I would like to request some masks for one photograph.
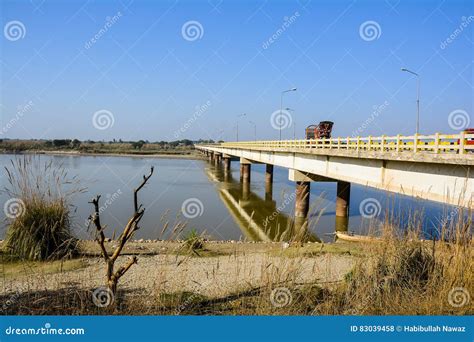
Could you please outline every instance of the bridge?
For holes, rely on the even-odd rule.
[[[195,148],[205,154],[213,164],[224,164],[224,170],[230,171],[231,160],[240,160],[240,179],[243,184],[249,184],[251,179],[251,165],[257,163],[266,164],[266,190],[271,196],[274,165],[289,169],[289,179],[296,182],[295,217],[306,218],[308,213],[310,182],[337,182],[336,218],[347,219],[350,200],[350,184],[354,183],[409,196],[473,209],[474,176],[471,171],[474,164],[474,134],[465,134],[445,135],[437,133],[433,135],[393,136],[319,139],[303,140],[224,142],[219,144],[196,145]]]

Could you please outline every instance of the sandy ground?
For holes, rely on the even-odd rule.
[[[310,257],[304,256],[292,257],[275,255],[275,251],[283,249],[280,245],[248,244],[228,244],[217,244],[212,248],[234,253],[226,255],[202,257],[193,257],[167,253],[163,246],[142,248],[138,261],[120,280],[120,287],[124,289],[136,290],[140,293],[147,294],[163,292],[169,293],[183,291],[189,291],[212,297],[233,293],[255,287],[271,284],[278,284],[290,281],[297,284],[312,283],[319,283],[323,286],[342,279],[353,267],[356,257],[339,253],[326,253]],[[43,274],[25,269],[24,274],[11,278],[2,277],[0,285],[1,293],[19,292],[41,290],[56,290],[71,286],[87,289],[94,289],[104,284],[104,262],[99,256],[89,256],[84,258],[86,267],[71,271],[49,274]],[[128,256],[122,256],[117,260],[116,267],[127,261]],[[147,243],[130,246],[131,250],[135,250]],[[147,255],[151,253],[158,253],[159,249],[165,254]]]

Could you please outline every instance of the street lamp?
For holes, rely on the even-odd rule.
[[[296,136],[295,121],[294,117],[292,117],[293,125],[293,140],[296,140]],[[290,111],[294,113],[295,112],[294,109],[288,108],[287,108],[284,110]]]
[[[410,70],[406,68],[401,68],[401,71],[407,72],[412,74],[416,76],[417,78],[417,113],[416,130],[416,134],[420,133],[419,132],[419,125],[420,107],[420,77],[417,73]]]
[[[289,92],[295,91],[298,89],[295,87],[281,92],[280,104],[279,121],[279,139],[281,142],[281,117],[283,105],[283,94]]]
[[[250,124],[254,125],[254,141],[258,141],[257,140],[256,125],[257,124],[252,121],[249,121]]]
[[[237,116],[236,129],[236,140],[238,143],[239,139],[239,129],[238,127],[239,119],[242,117],[247,115],[244,113],[242,114],[241,114]]]

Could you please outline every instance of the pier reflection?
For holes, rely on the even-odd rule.
[[[252,191],[250,186],[250,182],[241,182],[233,178],[231,171],[226,171],[219,165],[214,165],[208,164],[206,171],[207,176],[213,181],[218,182],[218,187],[219,195],[231,215],[240,228],[247,241],[299,241],[303,242],[312,241],[320,241],[316,235],[308,230],[308,224],[307,219],[294,217],[284,213],[277,207],[277,203],[272,198],[271,187],[265,191],[265,197],[262,198]],[[290,206],[294,206],[294,199],[289,195],[282,201]]]

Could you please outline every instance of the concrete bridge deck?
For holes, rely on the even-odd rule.
[[[446,135],[436,134],[428,136],[410,136],[320,139],[311,140],[267,141],[229,142],[210,145],[199,145],[195,147],[213,157],[228,159],[238,157],[249,173],[251,163],[263,163],[288,168],[290,179],[297,182],[330,181],[341,183],[355,183],[402,194],[464,207],[473,208],[474,176],[471,171],[474,161],[474,135]]]

